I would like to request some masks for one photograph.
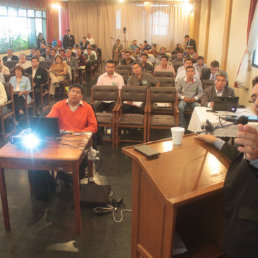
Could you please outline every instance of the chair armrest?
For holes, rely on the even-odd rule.
[[[6,102],[5,103],[0,105],[0,108],[4,107],[12,103],[12,100],[10,100]]]
[[[118,103],[113,107],[112,112],[117,112],[117,111],[119,108],[120,103]]]
[[[179,113],[179,111],[178,107],[177,102],[174,102],[174,109],[175,113]]]

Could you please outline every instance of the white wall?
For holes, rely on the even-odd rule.
[[[201,5],[201,15],[200,19],[199,34],[199,42],[197,48],[198,46],[198,54],[202,56],[204,55],[205,48],[206,32],[207,21],[208,11],[208,0],[202,0]]]

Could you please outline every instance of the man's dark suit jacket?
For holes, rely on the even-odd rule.
[[[251,165],[249,161],[243,158],[243,154],[238,152],[236,147],[225,143],[222,148],[222,153],[230,159],[231,163],[226,176],[224,184],[224,198],[225,220],[225,230],[224,235],[223,248],[228,257],[241,258],[245,257],[252,258],[258,257],[258,181],[258,169]]]
[[[73,35],[65,35],[63,39],[63,46],[65,49],[71,47],[73,47],[75,43],[75,39]]]
[[[47,82],[48,80],[48,72],[43,68],[39,66],[36,71],[34,79],[35,87],[40,87],[40,85]],[[31,75],[32,75],[32,67],[30,67],[25,70],[25,73],[27,73]]]
[[[11,59],[12,61],[19,60],[18,56],[14,55],[12,55]],[[7,62],[8,56],[4,56],[3,59],[4,62]]]
[[[83,50],[87,49],[87,46],[90,45],[90,42],[86,40],[86,42],[84,45],[82,41],[80,43],[80,48]]]
[[[216,95],[217,97],[216,93],[215,86],[211,86],[211,87],[204,89],[203,94],[201,98],[201,106],[207,106],[209,102],[214,102],[214,99]],[[225,97],[234,97],[234,89],[231,88],[226,86],[223,91],[222,96]]]
[[[195,40],[190,38],[191,39],[187,42],[187,46],[192,46],[193,47],[195,52],[196,52],[196,44]]]

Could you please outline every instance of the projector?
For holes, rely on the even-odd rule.
[[[29,129],[24,129],[19,135],[13,136],[10,137],[10,142],[15,145],[19,146],[19,147],[27,149],[31,149],[31,150],[39,146],[41,142],[37,135],[30,131],[32,130]]]

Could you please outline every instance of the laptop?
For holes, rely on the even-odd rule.
[[[56,137],[60,136],[60,131],[58,122],[58,118],[51,118],[46,117],[42,118],[31,118],[30,121],[30,127],[32,131],[41,137]]]
[[[239,98],[240,97],[220,97],[216,96],[214,99],[213,111],[223,111],[236,112],[238,104]]]

